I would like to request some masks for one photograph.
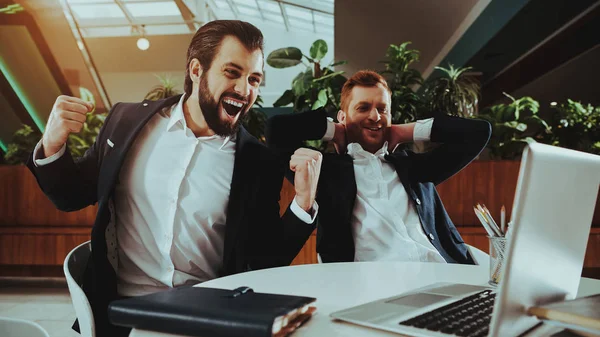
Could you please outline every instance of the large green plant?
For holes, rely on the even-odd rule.
[[[167,75],[163,76],[155,75],[158,79],[160,83],[151,89],[146,95],[143,99],[154,101],[174,96],[180,94],[175,89],[176,83]]]
[[[7,145],[7,151],[4,157],[5,164],[14,165],[25,163],[29,155],[41,137],[41,133],[28,125],[23,124],[21,128],[16,131],[13,136],[12,142]]]
[[[549,119],[553,132],[551,140],[551,144],[586,152],[600,154],[600,107],[594,107],[590,104],[584,105],[568,98],[567,102],[559,105],[555,108]]]
[[[318,39],[311,46],[309,56],[302,53],[301,50],[295,47],[290,47],[278,49],[270,53],[267,58],[267,63],[274,68],[285,68],[292,67],[302,64],[307,68],[298,74],[292,82],[292,88],[285,91],[281,97],[274,103],[274,107],[285,106],[292,103],[295,112],[300,112],[324,107],[332,117],[336,113],[339,108],[341,95],[341,89],[347,78],[342,75],[343,71],[334,71],[333,67],[339,65],[345,64],[345,61],[330,64],[323,67],[321,62],[328,52],[328,46],[324,40]]]
[[[95,99],[88,89],[80,87],[80,98],[93,104],[94,108],[91,112],[87,113],[85,122],[80,133],[70,135],[67,142],[70,153],[75,157],[81,157],[95,141],[101,127],[105,120],[107,113],[95,114]],[[16,131],[11,142],[7,147],[7,152],[5,155],[5,160],[7,164],[16,164],[25,163],[37,143],[41,138],[41,133],[27,125],[23,125],[20,129]]]
[[[430,113],[442,113],[456,116],[469,117],[474,115],[476,111],[479,98],[480,86],[478,82],[468,75],[468,71],[472,69],[471,67],[455,67],[450,63],[449,68],[435,67],[435,69],[442,72],[441,76],[433,78],[434,79],[425,83],[423,92],[423,96],[426,106],[426,110]]]
[[[492,126],[492,134],[489,142],[487,146],[489,153],[491,159],[517,159],[521,154],[526,144],[533,141],[542,141],[551,133],[551,129],[547,123],[538,115],[539,109],[539,103],[531,97],[523,97],[516,99],[509,95],[504,93],[512,102],[508,104],[500,104],[489,107],[481,111],[477,117],[489,121]]]
[[[392,105],[391,110],[393,123],[407,123],[415,121],[418,113],[422,106],[422,99],[414,90],[417,85],[421,85],[423,81],[422,75],[417,69],[411,68],[411,65],[419,60],[419,51],[415,49],[409,49],[408,46],[411,42],[405,42],[399,45],[391,44],[387,50],[386,55],[386,60],[381,63],[385,63],[385,70],[381,72],[386,77],[389,86],[392,92]]]

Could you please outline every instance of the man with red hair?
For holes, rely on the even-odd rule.
[[[269,120],[267,128],[267,143],[286,161],[293,156],[314,156],[314,150],[302,148],[304,140],[318,140],[333,141],[338,153],[324,153],[316,198],[319,208],[317,232],[317,251],[323,262],[356,261],[426,261],[470,264],[474,263],[462,239],[445,210],[435,186],[458,172],[472,161],[486,145],[491,133],[491,125],[486,121],[439,115],[434,118],[401,125],[391,125],[391,92],[384,78],[374,71],[359,71],[347,80],[342,90],[341,107],[337,115],[338,123],[328,120],[324,109],[297,114],[275,116]],[[428,153],[416,153],[406,150],[394,151],[398,144],[418,140],[442,144]],[[296,164],[291,160],[290,169]]]

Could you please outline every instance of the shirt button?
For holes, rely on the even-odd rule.
[[[417,205],[421,205],[421,202],[419,198],[416,198],[415,201]]]
[[[429,237],[432,242],[434,239],[434,235],[431,233],[429,233]]]

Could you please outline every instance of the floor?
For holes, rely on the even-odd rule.
[[[30,286],[25,287],[15,284],[7,284],[3,282],[0,285],[0,316],[5,317],[19,318],[36,322],[44,328],[51,337],[80,337],[80,335],[71,329],[75,316],[74,310],[71,301],[66,284],[53,284],[49,287],[46,285]]]

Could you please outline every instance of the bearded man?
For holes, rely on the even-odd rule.
[[[247,22],[225,20],[208,22],[196,32],[188,48],[184,94],[154,102],[118,103],[113,106],[95,142],[82,158],[72,159],[66,145],[69,134],[80,131],[92,105],[75,97],[60,96],[53,107],[45,133],[30,158],[28,166],[36,177],[41,188],[61,211],[75,211],[98,202],[98,211],[91,235],[92,252],[82,282],[82,287],[91,304],[94,316],[97,336],[127,335],[128,330],[110,325],[107,315],[108,304],[114,299],[144,295],[174,287],[195,284],[218,277],[260,268],[288,265],[298,253],[314,229],[316,203],[313,208],[321,157],[299,156],[295,170],[296,198],[281,218],[278,203],[284,172],[270,151],[240,126],[240,121],[255,102],[263,75],[264,57],[262,32]]]

